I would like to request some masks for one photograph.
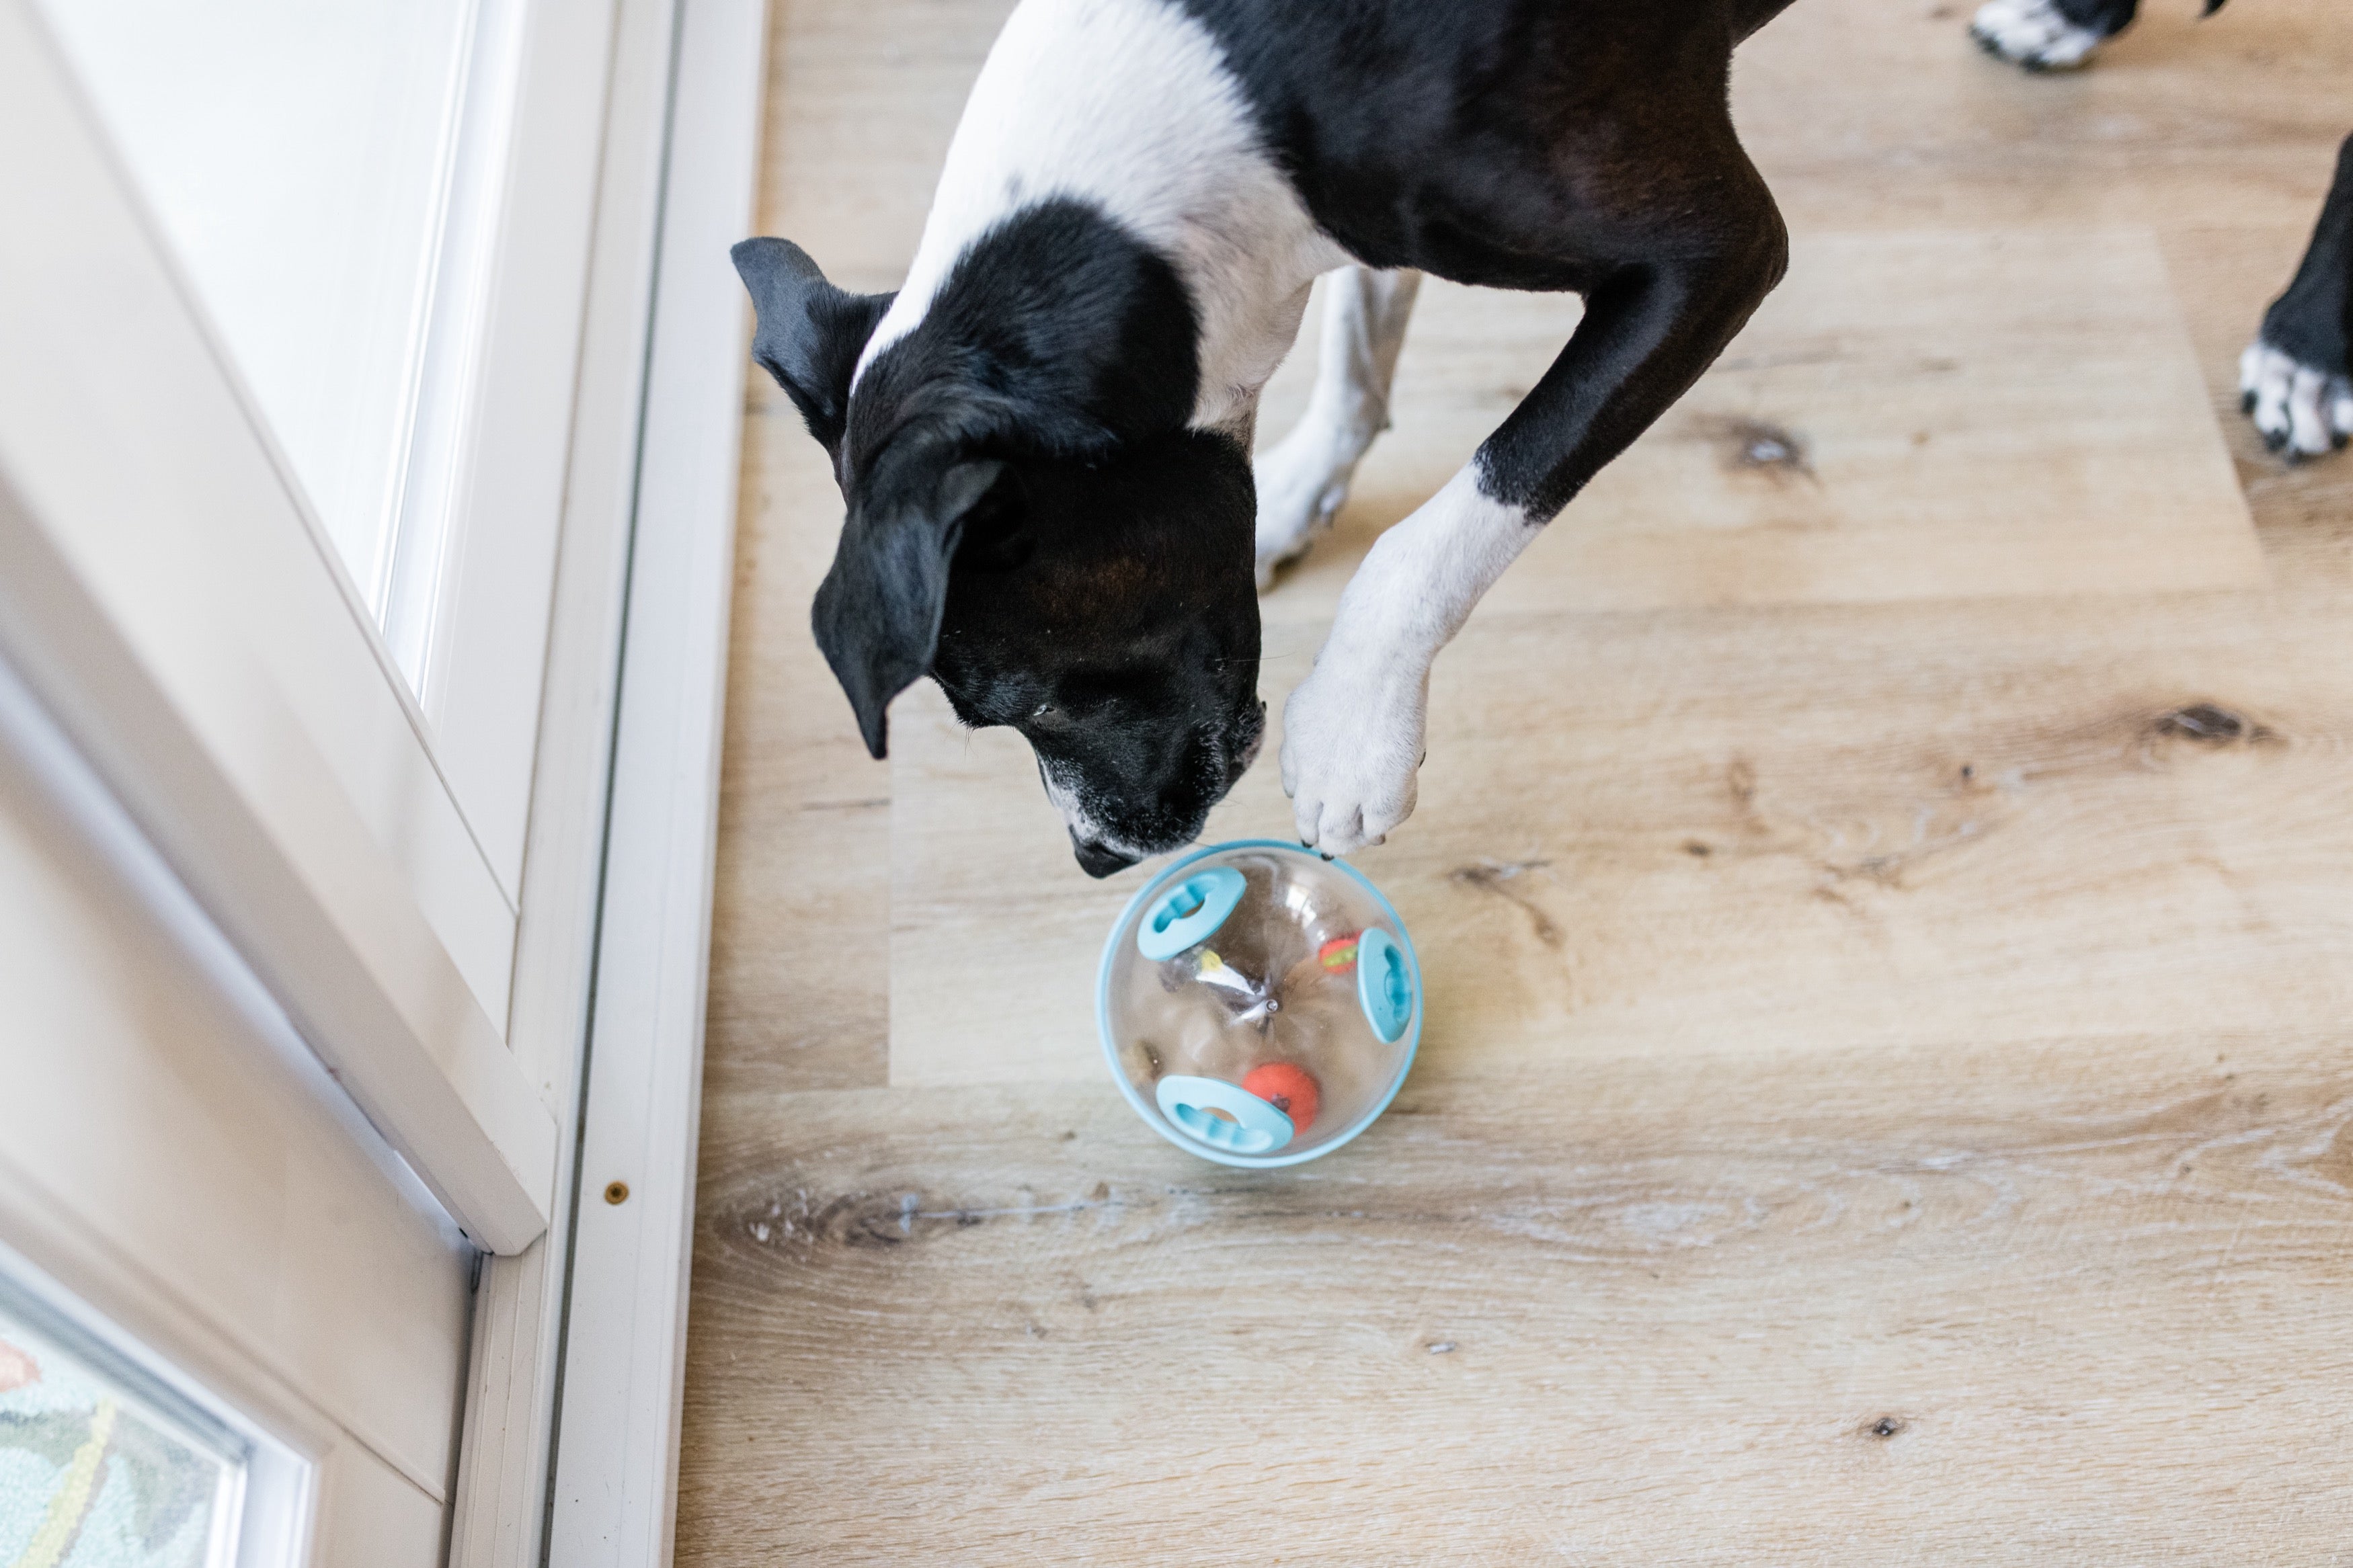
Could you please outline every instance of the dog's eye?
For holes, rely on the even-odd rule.
[[[1029,716],[1032,721],[1040,722],[1049,722],[1060,717],[1059,711],[1051,702],[1041,702],[1034,709]]]

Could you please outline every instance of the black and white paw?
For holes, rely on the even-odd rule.
[[[1971,37],[1987,52],[2032,71],[2061,71],[2083,68],[2109,35],[2070,19],[2052,0],[1989,0],[1978,10],[1970,26]]]
[[[2306,363],[2259,339],[2242,353],[2240,368],[2242,405],[2270,448],[2293,461],[2342,448],[2353,436],[2353,378],[2343,369]]]

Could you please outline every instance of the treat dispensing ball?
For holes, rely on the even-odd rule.
[[[1097,1016],[1107,1058],[1125,1096],[1148,1123],[1183,1149],[1221,1163],[1251,1167],[1289,1165],[1328,1152],[1356,1136],[1386,1109],[1409,1071],[1420,1031],[1420,973],[1407,931],[1388,900],[1353,868],[1282,843],[1245,841],[1200,851],[1166,868],[1131,901],[1110,934],[1100,970]]]

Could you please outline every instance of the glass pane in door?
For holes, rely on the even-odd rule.
[[[468,108],[482,99],[480,0],[37,0],[74,71],[374,619],[382,626],[392,611],[411,518],[420,406],[433,391],[436,357],[462,363],[462,348],[434,344],[435,322],[451,320],[451,237],[468,224],[459,193],[499,152]]]
[[[246,1456],[177,1422],[104,1366],[37,1330],[0,1302],[0,1563],[40,1568],[229,1568],[236,1561]]]

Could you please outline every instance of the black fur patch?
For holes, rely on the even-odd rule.
[[[1247,454],[1223,434],[1183,429],[1129,444],[1109,458],[1084,466],[1053,459],[1017,459],[963,531],[933,670],[964,723],[1016,727],[1102,837],[1139,851],[1169,850],[1190,841],[1255,751],[1264,716],[1256,696],[1261,630],[1253,574],[1254,489]],[[1121,868],[1134,857],[1081,839],[1080,862],[1096,876]]]
[[[1583,0],[1573,5],[1552,0],[1180,0],[1213,35],[1242,85],[1266,143],[1318,224],[1362,262],[1383,268],[1414,268],[1472,285],[1582,293],[1625,262],[1656,253],[1662,236],[1698,216],[1677,165],[1717,152],[1711,136],[1694,137],[1725,102],[1731,42],[1788,5],[1788,0]]]
[[[856,476],[909,429],[990,450],[1084,458],[1129,440],[1184,427],[1195,404],[1198,383],[1196,316],[1187,289],[1171,265],[1099,211],[1064,198],[1027,208],[1003,221],[965,250],[914,330],[877,354],[852,395],[847,468]]]
[[[893,295],[853,295],[830,284],[807,253],[787,240],[763,237],[744,240],[733,247],[732,258],[754,302],[757,322],[752,355],[786,390],[813,437],[838,460],[846,421],[849,382],[857,360]]]
[[[965,521],[1003,473],[1003,462],[969,457],[947,443],[909,441],[875,466],[867,494],[849,512],[832,566],[812,603],[813,635],[850,700],[870,754],[881,759],[887,752],[886,712],[892,698],[930,670],[948,588],[950,568]]]
[[[1320,226],[1362,260],[1382,268],[1413,267],[1472,285],[1584,293],[1588,310],[1570,345],[1478,454],[1481,491],[1540,521],[1550,517],[1696,379],[1782,273],[1787,235],[1763,182],[1742,151],[1727,113],[1731,48],[1788,0],[1180,0],[1215,35],[1253,107],[1263,139]]]
[[[2138,0],[2053,0],[2054,6],[2070,23],[2105,37],[2113,37],[2125,30],[2136,20]],[[2206,10],[2209,15],[2220,6],[2221,0],[2207,0]]]
[[[2333,182],[2310,245],[2289,288],[2267,310],[2260,333],[2265,343],[2306,365],[2338,374],[2353,374],[2353,136],[2340,149]]]

